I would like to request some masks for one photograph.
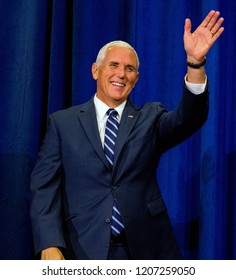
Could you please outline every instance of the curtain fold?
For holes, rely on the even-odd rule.
[[[140,78],[131,95],[132,101],[139,105],[151,101],[160,101],[170,110],[176,106],[182,94],[183,79],[186,72],[186,58],[183,46],[184,21],[187,16],[192,20],[193,31],[211,9],[220,10],[225,20],[225,32],[207,56],[206,70],[210,85],[210,109],[208,121],[203,128],[186,141],[163,155],[158,172],[159,183],[183,254],[186,259],[236,259],[236,207],[235,203],[236,195],[236,89],[235,80],[236,74],[235,57],[236,41],[235,32],[236,20],[235,16],[236,2],[219,0],[205,1],[167,0],[72,0],[14,0],[10,1],[0,0],[0,108],[1,112],[0,163],[0,259],[34,259],[29,211],[29,180],[45,130],[47,116],[52,112],[87,101],[96,91],[96,85],[91,74],[91,65],[95,61],[98,50],[106,43],[113,40],[124,40],[136,47],[140,60]]]

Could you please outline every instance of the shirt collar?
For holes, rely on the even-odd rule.
[[[96,95],[94,97],[94,102],[96,113],[97,116],[99,120],[103,120],[106,116],[106,114],[108,110],[110,107],[108,106],[103,102],[99,99],[98,99]],[[126,99],[123,103],[118,106],[114,108],[117,112],[118,114],[118,118],[121,119],[122,114],[127,101]]]

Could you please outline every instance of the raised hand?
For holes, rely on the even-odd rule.
[[[184,32],[184,46],[187,56],[188,61],[194,63],[198,63],[203,60],[206,55],[211,47],[224,31],[224,28],[221,26],[224,20],[223,16],[219,18],[221,12],[217,11],[211,10],[202,22],[192,34],[191,31],[192,26],[191,21],[188,17],[185,21]]]

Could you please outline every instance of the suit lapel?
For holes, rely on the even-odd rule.
[[[99,133],[98,129],[97,120],[93,98],[92,99],[80,107],[78,113],[78,117],[81,123],[90,142],[98,155],[107,167],[109,170],[110,167],[103,150]],[[115,155],[113,170],[114,171],[117,161],[124,145],[132,129],[135,124],[139,114],[140,110],[136,107],[128,100],[123,112],[121,122],[119,128],[118,139],[117,137]]]
[[[109,164],[106,158],[103,150],[99,133],[98,129],[97,120],[93,98],[91,100],[86,103],[82,106],[81,107],[78,113],[78,116],[81,123],[90,142],[98,155],[108,168],[109,168]]]
[[[113,171],[123,147],[126,142],[126,141],[129,136],[131,131],[135,124],[137,119],[140,112],[140,109],[134,106],[128,99],[128,100],[123,112],[121,122],[119,128],[118,139],[117,137],[115,155],[114,164]]]

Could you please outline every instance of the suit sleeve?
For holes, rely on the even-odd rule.
[[[164,110],[159,120],[158,127],[159,142],[161,151],[164,152],[180,143],[186,139],[202,127],[202,126],[206,121],[208,116],[209,106],[209,97],[208,84],[205,90],[202,94],[196,95],[192,94],[186,87],[184,87],[183,96],[177,108],[173,111],[169,111]]]
[[[65,243],[63,238],[63,234],[61,218],[61,193],[60,186],[63,179],[63,175],[61,162],[60,139],[54,123],[53,116],[50,116],[48,120],[47,132],[38,156],[38,159],[31,175],[31,216],[33,235],[36,255],[42,250],[48,247],[54,246],[61,247],[65,247]]]

